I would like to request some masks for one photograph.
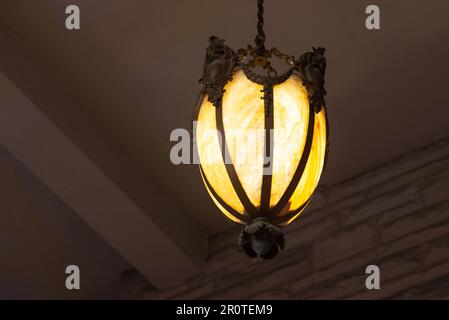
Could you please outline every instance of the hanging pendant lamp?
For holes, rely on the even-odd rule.
[[[239,245],[248,256],[272,259],[286,244],[281,228],[292,222],[304,209],[311,200],[325,166],[328,150],[328,127],[324,96],[324,77],[326,65],[323,48],[317,48],[296,58],[282,53],[276,48],[266,49],[263,27],[263,0],[258,0],[258,24],[255,45],[236,51],[225,45],[225,41],[214,36],[210,37],[201,80],[202,88],[194,116],[194,132],[202,179],[211,198],[224,215],[232,221],[245,226],[239,239]],[[273,66],[276,58],[284,65],[284,72],[278,72]]]

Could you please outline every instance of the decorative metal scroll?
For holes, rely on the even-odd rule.
[[[203,75],[200,82],[203,86],[201,93],[205,95],[212,104],[217,107],[221,104],[222,98],[225,91],[224,87],[232,78],[233,71],[237,68],[241,68],[249,79],[254,82],[263,85],[274,85],[282,83],[288,79],[294,72],[301,78],[308,93],[309,101],[315,112],[320,112],[322,107],[326,105],[325,100],[326,91],[324,88],[324,80],[326,65],[325,48],[313,48],[312,51],[304,53],[295,61],[293,56],[281,53],[276,47],[270,50],[260,51],[250,46],[245,49],[240,49],[236,52],[231,48],[223,43],[226,41],[215,36],[210,36],[203,71]],[[287,70],[280,74],[272,67],[271,61],[274,56],[284,61],[289,66]],[[259,65],[266,74],[261,74],[255,71]]]

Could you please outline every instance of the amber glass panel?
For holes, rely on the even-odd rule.
[[[307,92],[298,76],[293,75],[288,80],[283,83],[273,87],[273,93],[274,109],[273,113],[274,121],[274,126],[273,141],[274,139],[272,185],[270,203],[270,207],[275,206],[284,193],[292,178],[296,170],[302,154],[307,136],[309,116],[309,104]]]
[[[242,71],[237,71],[233,76],[233,80],[225,86],[225,92],[223,98],[223,120],[227,143],[229,150],[230,156],[235,167],[237,174],[248,197],[255,207],[260,207],[261,190],[263,169],[264,137],[265,136],[264,129],[265,116],[264,112],[263,87],[249,80]]]
[[[199,159],[205,174],[211,186],[220,198],[224,200],[230,207],[243,214],[244,209],[234,190],[226,170],[222,157],[217,135],[215,115],[216,108],[205,98],[203,101],[199,111],[196,129],[196,141]],[[222,210],[229,218],[228,213]]]
[[[319,181],[323,169],[325,157],[327,136],[326,129],[326,121],[325,110],[324,108],[317,114],[315,114],[315,119],[314,136],[310,155],[302,177],[289,202],[283,211],[283,215],[290,211],[297,209],[301,206],[308,200],[315,190]],[[289,220],[287,224],[293,221],[301,212],[299,212],[296,216]]]

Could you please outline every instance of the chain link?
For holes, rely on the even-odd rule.
[[[257,16],[258,20],[257,27],[257,35],[255,39],[255,43],[257,48],[257,50],[265,50],[265,34],[263,29],[264,23],[264,19],[263,14],[264,16],[264,11],[263,4],[264,0],[258,0],[257,4],[258,8],[258,12]]]

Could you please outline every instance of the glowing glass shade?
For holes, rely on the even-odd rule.
[[[280,199],[291,180],[299,163],[305,145],[308,127],[309,105],[306,91],[298,77],[292,76],[282,84],[274,86],[273,91],[273,100],[274,110],[273,114],[274,120],[274,136],[272,185],[270,203],[270,207],[274,206]]]
[[[273,86],[273,121],[274,125],[273,142],[273,159],[270,200],[269,204],[270,210],[278,203],[292,180],[302,156],[306,143],[310,115],[315,117],[311,150],[303,173],[292,195],[283,209],[276,214],[278,218],[295,211],[309,201],[318,183],[323,167],[326,150],[326,119],[324,107],[319,113],[310,112],[309,102],[307,92],[299,77],[293,75],[283,83]],[[254,207],[260,209],[261,201],[265,139],[265,118],[263,86],[250,81],[240,69],[233,74],[233,78],[225,87],[222,103],[223,126],[229,155],[243,189]],[[216,125],[216,107],[205,97],[201,103],[197,118],[196,141],[199,158],[201,164],[203,181],[206,178],[210,186],[221,199],[230,207],[241,215],[247,214],[234,188],[223,161]],[[221,211],[231,220],[243,224],[243,221],[233,215],[220,204],[206,184],[208,192]],[[300,214],[301,209],[295,216],[282,224],[288,224]]]
[[[234,190],[222,159],[221,151],[218,137],[216,129],[215,107],[205,98],[198,115],[196,131],[198,154],[205,175],[219,197],[225,201],[230,206],[237,211],[243,213],[244,209]],[[223,213],[232,220],[235,221],[232,217],[223,207],[219,206]],[[206,184],[206,188],[216,204],[218,204],[216,200],[210,192]],[[204,181],[203,172],[202,175]]]
[[[264,123],[265,119],[263,93],[263,86],[255,83],[248,80],[243,72],[237,72],[234,76],[232,81],[226,86],[222,104],[223,110],[223,121],[227,145],[231,159],[234,165],[239,178],[245,191],[253,205],[257,207],[260,205],[263,169],[264,135]]]

